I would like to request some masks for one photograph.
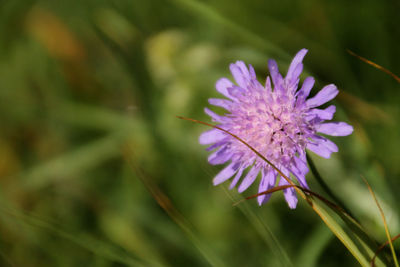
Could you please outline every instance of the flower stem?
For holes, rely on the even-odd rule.
[[[306,155],[307,161],[310,167],[311,171],[319,184],[322,188],[333,201],[338,205],[347,213],[357,221],[358,221],[350,211],[345,205],[333,192],[325,182],[322,178],[317,169],[314,163],[311,158],[307,153]]]

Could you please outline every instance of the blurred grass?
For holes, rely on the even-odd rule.
[[[207,251],[226,266],[298,266],[357,266],[356,262],[340,243],[328,233],[316,216],[302,204],[294,212],[288,209],[280,193],[275,194],[268,205],[259,208],[254,200],[246,203],[245,210],[231,206],[232,201],[222,188],[212,187],[211,178],[220,168],[207,166],[205,149],[197,144],[198,135],[205,128],[176,120],[175,114],[207,120],[202,111],[209,97],[217,96],[213,85],[220,76],[229,76],[228,63],[240,59],[253,64],[261,80],[267,75],[266,59],[275,57],[282,71],[286,70],[291,56],[302,47],[310,49],[305,62],[306,74],[315,75],[319,89],[326,83],[336,83],[342,92],[336,101],[338,109],[335,119],[348,121],[356,127],[352,137],[335,139],[341,150],[329,160],[312,157],[327,182],[346,203],[373,237],[384,243],[385,233],[378,214],[370,208],[373,204],[359,174],[366,176],[383,207],[391,233],[399,233],[400,169],[399,85],[385,74],[348,55],[346,48],[383,66],[396,74],[400,73],[399,31],[396,12],[400,7],[397,1],[378,2],[370,0],[360,3],[317,1],[197,1],[193,0],[149,1],[27,1],[2,1],[0,5],[0,266],[195,266],[214,265],[205,259],[195,243],[160,207],[124,159],[123,152],[127,147],[134,148],[135,162],[169,199],[191,226],[191,230]],[[314,191],[322,192],[310,173],[308,180]]]

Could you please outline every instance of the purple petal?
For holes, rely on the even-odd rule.
[[[219,147],[227,143],[227,139],[229,139],[228,138],[224,139],[221,141],[217,142],[210,146],[206,148],[206,151],[210,151],[214,150],[214,149]]]
[[[297,167],[303,175],[307,174],[309,170],[307,165],[307,161],[305,152],[303,150],[303,153],[297,157],[294,157],[296,167]]]
[[[211,105],[218,106],[223,108],[229,111],[230,111],[232,104],[232,102],[228,100],[224,99],[212,98],[211,97],[208,101]]]
[[[330,140],[323,137],[317,136],[313,136],[314,139],[318,139],[313,143],[313,142],[308,143],[306,148],[312,151],[318,155],[325,158],[329,158],[332,152],[338,152],[338,147],[331,141]]]
[[[238,189],[239,194],[240,193],[244,191],[253,183],[257,176],[260,170],[260,167],[256,166],[253,166],[247,174],[240,185]]]
[[[344,122],[330,122],[332,123],[327,123],[321,124],[317,127],[317,131],[321,133],[333,136],[345,136],[350,135],[353,131],[353,127]]]
[[[245,79],[251,78],[250,77],[250,73],[246,65],[243,61],[237,61],[236,64],[240,69],[242,73],[243,74]],[[254,69],[253,70],[254,72]]]
[[[225,78],[222,78],[217,81],[215,87],[216,85],[216,90],[223,95],[228,98],[233,99],[233,97],[229,94],[228,89],[229,88],[233,86],[233,84],[229,79]]]
[[[249,76],[248,71],[244,63],[240,61],[239,61],[235,63],[237,64],[230,64],[230,70],[236,82],[240,87],[245,88],[246,88],[247,84],[248,76]],[[247,75],[244,73],[242,68],[243,68],[247,71]]]
[[[208,159],[209,163],[213,165],[217,165],[222,164],[226,162],[232,158],[232,153],[229,149],[228,146],[224,146],[222,147],[213,153],[209,155]]]
[[[234,188],[242,175],[244,170],[246,169],[246,166],[242,165],[239,169],[236,175],[232,181],[229,187],[229,189],[230,189]]]
[[[218,129],[213,129],[202,133],[199,138],[199,143],[203,145],[205,145],[215,143],[220,141],[227,137],[227,135],[222,131]]]
[[[257,78],[256,79],[256,74],[254,69],[252,65],[250,63],[249,65],[249,75],[251,79],[256,80]]]
[[[296,68],[293,73],[293,77],[296,77],[298,78],[288,81],[288,87],[291,92],[293,92],[297,90],[299,81],[301,80],[298,77],[299,77],[303,69],[303,64],[300,63]]]
[[[266,79],[265,88],[267,93],[270,94],[272,91],[271,81],[269,76],[268,75]]]
[[[227,119],[226,117],[222,116],[219,115],[215,113],[209,109],[208,108],[204,108],[205,113],[211,117],[213,121],[215,121],[221,123],[225,122]]]
[[[301,74],[303,67],[302,61],[304,57],[308,51],[307,49],[301,49],[296,55],[293,59],[290,65],[285,79],[291,84],[295,83],[298,79],[300,74]]]
[[[228,91],[231,96],[232,96],[236,99],[241,99],[243,97],[243,93],[245,92],[243,88],[239,87],[240,86],[233,85],[232,87],[228,88]]]
[[[339,92],[336,86],[332,84],[326,86],[317,93],[314,97],[307,100],[306,103],[309,108],[311,108],[319,106],[324,104],[334,98],[338,93]]]
[[[213,180],[213,184],[216,185],[220,184],[232,177],[236,172],[240,165],[239,163],[233,162],[232,162],[219,173],[217,174]]]
[[[272,59],[268,60],[268,66],[272,80],[273,83],[275,87],[274,87],[276,91],[276,89],[281,87],[283,80],[283,79],[279,71],[276,61]]]
[[[335,112],[336,112],[336,108],[333,104],[325,109],[316,109],[318,108],[310,109],[310,112],[309,110],[308,115],[312,115],[312,117],[314,117],[316,116],[323,120],[330,120],[332,119]]]
[[[297,158],[299,157],[294,157],[294,162],[290,169],[291,171],[296,177],[302,187],[308,188],[308,185],[306,181],[305,177],[309,170],[305,159]]]
[[[252,79],[250,82],[250,87],[248,87],[248,90],[250,90],[264,92],[263,90],[264,88],[261,83],[257,80],[256,79]]]
[[[272,170],[266,170],[266,168],[263,168],[262,171],[262,176],[261,181],[259,187],[258,193],[260,193],[268,190],[274,187],[276,182],[276,178],[277,174],[276,171]],[[258,201],[258,202],[260,206],[268,201],[271,196],[271,194],[265,194],[257,197]]]
[[[297,205],[298,200],[294,188],[283,189],[284,195],[284,196],[288,204],[291,209],[295,209]],[[286,179],[282,177],[281,177],[279,182],[279,186],[286,185],[290,184],[286,181]],[[289,173],[287,170],[283,169],[281,169],[282,172],[288,177],[289,177]]]
[[[298,101],[302,103],[308,96],[311,90],[314,85],[315,81],[313,77],[307,77],[304,81],[300,90],[296,94]]]

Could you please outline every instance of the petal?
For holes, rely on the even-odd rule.
[[[327,123],[321,124],[317,126],[317,131],[321,133],[333,136],[345,136],[350,135],[353,131],[353,127],[350,125],[344,122],[330,122],[332,123]]]
[[[303,153],[298,157],[294,157],[296,167],[300,170],[301,173],[305,175],[306,174],[308,173],[309,169],[307,165],[307,161],[305,152],[303,150]]]
[[[291,209],[295,209],[297,205],[298,200],[294,188],[289,188],[283,190],[286,201]],[[286,181],[286,179],[282,177],[281,177],[279,182],[279,186],[286,185],[290,184]],[[281,169],[281,170],[285,175],[289,177],[289,175],[290,175],[288,171],[282,168]]]
[[[225,122],[227,119],[227,117],[223,116],[221,116],[215,113],[209,109],[208,108],[204,108],[205,113],[211,117],[213,121],[215,121],[221,123]]]
[[[213,165],[217,165],[222,164],[226,162],[232,158],[232,152],[230,151],[228,146],[224,146],[222,147],[210,155],[209,155],[208,159],[209,163]]]
[[[333,116],[336,111],[336,108],[333,104],[325,109],[320,109],[314,108],[309,110],[308,115],[311,115],[312,118],[316,117],[314,116],[318,117],[323,120],[330,120],[334,117]]]
[[[256,166],[253,166],[247,174],[240,185],[238,189],[239,194],[240,193],[244,191],[253,183],[257,176],[260,170],[260,167]]]
[[[218,129],[213,129],[202,133],[199,138],[199,143],[203,145],[205,145],[215,143],[220,141],[227,137],[227,135],[222,131]]]
[[[293,76],[293,77],[297,77],[296,79],[292,78],[294,79],[287,81],[287,85],[288,89],[292,92],[295,92],[297,90],[298,84],[300,80],[299,77],[303,69],[303,64],[300,63],[296,68],[294,71]]]
[[[232,162],[219,173],[214,177],[213,182],[214,185],[217,185],[227,180],[233,176],[236,172],[240,165],[240,163]]]
[[[338,147],[333,142],[328,139],[319,136],[315,136],[312,138],[317,139],[315,143],[311,142],[307,144],[307,149],[311,150],[312,151],[318,155],[325,158],[330,158],[331,153],[334,152],[338,152]]]
[[[256,74],[254,69],[252,65],[250,63],[249,65],[249,75],[250,79],[256,80]]]
[[[275,170],[263,168],[262,171],[262,176],[258,191],[258,193],[260,193],[268,190],[274,187],[276,182],[276,178],[277,174]],[[271,194],[265,194],[257,197],[258,202],[260,206],[268,201],[271,196]]]
[[[229,95],[228,88],[233,86],[233,84],[229,79],[225,78],[222,78],[217,81],[215,87],[216,85],[216,90],[220,93],[226,97],[233,99],[231,95],[230,94]]]
[[[206,148],[206,151],[210,151],[214,150],[214,149],[219,147],[227,143],[228,139],[227,141],[228,138],[225,138],[227,139],[223,139],[222,141],[217,142],[210,146]]]
[[[272,91],[271,81],[269,76],[268,75],[266,79],[265,88],[267,93],[271,93]]]
[[[248,71],[245,65],[242,61],[238,61],[234,64],[230,64],[230,70],[236,82],[240,87],[245,88],[246,88],[249,74],[248,75]],[[244,68],[246,72],[247,70],[247,75],[243,72]]]
[[[243,93],[245,92],[243,88],[239,87],[240,86],[233,85],[232,87],[228,88],[228,91],[230,95],[236,99],[241,99],[242,96],[243,98]]]
[[[294,157],[293,160],[294,161],[292,167],[291,165],[290,170],[294,176],[296,176],[297,179],[299,183],[302,187],[309,188],[306,181],[305,177],[309,170],[306,162],[305,159],[297,158],[299,157]]]
[[[303,67],[302,61],[305,55],[307,54],[308,50],[306,49],[301,49],[296,55],[293,59],[290,65],[285,79],[291,84],[295,83],[299,78],[300,73],[301,74]]]
[[[247,79],[251,78],[250,77],[250,73],[246,65],[243,61],[237,61],[236,64],[240,69],[242,73],[244,78]],[[253,70],[254,72],[254,69]]]
[[[263,90],[264,88],[261,83],[257,80],[256,79],[252,79],[250,82],[250,87],[248,87],[248,90],[253,90],[257,91],[264,92]]]
[[[242,175],[244,170],[245,170],[247,166],[242,165],[239,169],[236,175],[232,181],[229,187],[229,189],[230,189],[234,188]]]
[[[308,96],[313,86],[314,86],[315,80],[314,78],[310,76],[305,79],[300,90],[298,91],[296,95],[299,102],[303,102]]]
[[[232,102],[228,100],[224,99],[212,98],[211,97],[208,101],[211,105],[218,106],[223,108],[229,111],[230,111],[232,104]]]
[[[268,66],[272,80],[273,83],[275,87],[274,87],[276,91],[276,89],[281,87],[283,80],[283,79],[279,71],[276,61],[272,59],[268,60]]]
[[[339,92],[336,86],[332,84],[326,86],[317,93],[314,97],[307,100],[306,103],[309,108],[316,107],[324,104],[334,98],[338,93]]]

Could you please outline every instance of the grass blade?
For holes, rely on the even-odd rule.
[[[245,40],[262,49],[267,51],[272,52],[285,58],[289,57],[287,53],[279,47],[256,34],[245,28],[228,19],[207,5],[199,1],[191,0],[170,0],[181,6],[188,9],[197,15],[199,15],[204,18],[208,21],[212,21],[217,24],[222,25],[226,28],[232,31],[237,36],[241,37]]]
[[[389,244],[389,241],[386,241],[385,243],[381,245],[375,253],[375,254],[372,259],[371,262],[371,266],[374,267],[375,265],[375,259],[376,257],[385,246]],[[400,238],[400,234],[397,235],[391,239],[391,242],[393,242],[399,238]]]
[[[298,256],[297,261],[298,266],[306,266],[310,267],[317,266],[318,259],[321,255],[331,239],[333,238],[332,232],[323,224],[321,222],[316,228],[310,235],[308,239],[304,242]]]
[[[381,215],[385,230],[385,231],[392,254],[394,262],[396,267],[399,267],[399,265],[397,257],[395,252],[390,234],[384,213],[376,197],[376,196],[371,187],[365,178],[363,178],[363,179],[367,186],[378,208]]]
[[[315,165],[313,161],[309,155],[308,156],[308,152],[306,155],[307,161],[310,167],[310,169],[315,178],[320,185],[323,189],[328,195],[331,199],[341,207],[350,215],[354,218],[354,217],[349,210],[344,204],[333,192],[325,182],[317,170]]]
[[[124,152],[125,159],[135,173],[143,183],[156,201],[160,206],[168,215],[181,229],[191,241],[208,263],[212,266],[226,266],[222,260],[215,256],[199,238],[194,231],[191,225],[175,207],[172,203],[170,199],[166,196],[150,178],[146,176],[141,169],[137,165],[134,160],[133,149],[126,149]]]
[[[330,229],[346,247],[352,254],[359,263],[363,266],[369,266],[369,259],[371,259],[377,246],[357,222],[342,209],[317,194],[313,193],[316,198],[315,200],[312,196],[304,193],[303,189],[293,183],[291,179],[284,174],[273,164],[254,148],[247,143],[246,141],[224,129],[212,124],[197,120],[180,116],[177,116],[177,118],[209,126],[222,131],[236,139],[245,145],[263,160],[269,164],[273,168],[291,185],[295,188],[297,192],[312,208]],[[327,204],[329,208],[339,216],[347,226],[347,231],[339,224],[323,206],[318,203],[317,199]],[[384,266],[382,261],[378,260],[378,266]]]
[[[23,185],[26,189],[33,190],[37,190],[57,180],[58,181],[67,177],[73,177],[78,173],[96,166],[107,160],[120,156],[120,148],[124,135],[120,134],[111,134],[111,135],[101,138],[100,139],[84,145],[70,152],[50,160],[33,168],[22,174],[25,180]]]
[[[347,48],[347,52],[351,55],[370,65],[380,70],[393,77],[396,81],[400,83],[400,77],[396,75],[387,69],[365,58],[360,56],[348,49]]]
[[[277,259],[281,262],[282,266],[294,266],[287,253],[281,244],[278,239],[273,233],[266,223],[265,223],[251,210],[247,204],[243,205],[239,205],[239,210],[247,217],[249,221],[260,235],[263,239],[267,245],[275,255]],[[247,198],[235,202],[235,200],[232,193],[225,188],[224,189],[225,193],[227,194],[234,203],[235,207],[239,203],[244,202]]]
[[[67,240],[91,252],[95,255],[102,257],[111,261],[115,261],[130,266],[145,266],[147,265],[118,248],[101,241],[85,235],[76,234],[69,233],[60,227],[46,221],[36,216],[33,216],[15,208],[6,206],[4,203],[0,206],[0,211],[4,220],[5,216],[16,218],[17,222],[22,222],[24,225],[45,230],[57,236]]]

